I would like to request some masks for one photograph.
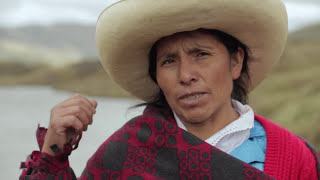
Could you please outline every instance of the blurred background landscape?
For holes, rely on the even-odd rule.
[[[34,26],[21,27],[14,29],[0,29],[0,85],[5,86],[36,85],[51,86],[57,89],[80,93],[92,96],[117,97],[131,97],[108,78],[96,56],[94,41],[95,26],[69,25],[60,24],[48,27]],[[320,75],[320,24],[315,24],[290,33],[286,49],[280,61],[274,70],[250,96],[250,103],[258,114],[265,116],[309,140],[320,150],[320,83],[319,79]]]
[[[116,98],[133,98],[112,82],[104,71],[98,59],[95,43],[95,22],[99,14],[106,6],[114,1],[103,2],[99,1],[95,3],[87,1],[81,2],[73,0],[66,2],[58,0],[49,0],[45,2],[38,0],[30,1],[22,0],[3,1],[0,8],[0,89],[20,87],[51,87],[56,90],[82,94],[95,97]],[[256,113],[264,116],[310,141],[319,151],[320,149],[320,63],[320,0],[285,0],[289,18],[289,36],[285,52],[271,74],[250,95],[250,103]],[[10,102],[0,99],[0,104],[3,108]],[[60,10],[62,3],[65,10]],[[18,103],[13,107],[19,107]]]

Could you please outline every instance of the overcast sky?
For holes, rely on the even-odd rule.
[[[63,21],[66,22],[77,22],[89,24],[95,24],[100,12],[108,5],[117,0],[1,0],[0,13],[0,26],[18,26],[28,24],[50,24]],[[287,8],[289,19],[289,29],[292,30],[296,29],[311,23],[320,22],[320,0],[284,0]]]

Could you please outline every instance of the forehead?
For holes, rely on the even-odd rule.
[[[199,48],[204,47],[209,48],[207,47],[212,47],[222,45],[219,41],[217,37],[211,34],[194,30],[196,31],[181,32],[162,38],[156,43],[158,43],[157,48],[157,52],[160,53],[166,52],[181,47],[184,49],[192,48],[197,47]]]

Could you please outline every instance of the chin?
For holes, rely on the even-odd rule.
[[[192,114],[184,116],[184,120],[189,123],[194,124],[198,124],[203,122],[207,119],[208,119],[207,117],[202,114]]]

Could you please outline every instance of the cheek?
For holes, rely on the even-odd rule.
[[[159,86],[162,91],[166,94],[170,91],[172,84],[172,79],[174,78],[170,77],[169,73],[162,70],[157,70],[156,78]]]
[[[221,95],[230,93],[231,94],[233,83],[232,74],[230,70],[230,67],[228,63],[222,63],[214,66],[208,67],[206,72],[203,73],[206,74],[206,82],[216,93]]]
[[[170,107],[172,104],[174,100],[174,95],[175,89],[174,91],[175,83],[174,85],[172,77],[168,76],[168,74],[161,74],[156,76],[157,78],[158,85],[164,94],[165,97]]]

